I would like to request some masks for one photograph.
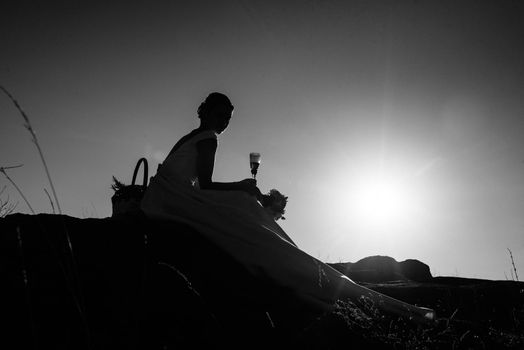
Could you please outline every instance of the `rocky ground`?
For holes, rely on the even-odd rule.
[[[288,291],[255,279],[233,260],[184,225],[149,222],[139,214],[120,218],[82,219],[56,215],[28,215],[16,214],[0,220],[0,270],[4,279],[0,317],[2,322],[0,342],[2,348],[11,348],[96,349],[117,348],[140,349],[164,349],[226,346],[230,348],[250,348],[281,347],[323,349],[355,348],[414,349],[487,349],[491,348],[524,349],[524,282],[496,281],[447,277],[431,277],[428,266],[416,260],[398,262],[388,257],[369,257],[358,262],[331,265],[363,285],[409,303],[435,308],[439,319],[434,325],[425,327],[380,312],[367,300],[340,301],[332,313],[319,315],[299,304]]]

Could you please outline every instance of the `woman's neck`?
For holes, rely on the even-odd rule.
[[[214,127],[211,125],[206,124],[202,123],[201,124],[197,129],[194,130],[197,131],[206,131],[211,130],[209,131],[214,131]]]

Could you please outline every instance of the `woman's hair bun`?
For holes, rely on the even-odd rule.
[[[205,117],[211,109],[219,105],[224,105],[230,108],[232,112],[234,108],[229,98],[225,95],[221,93],[217,92],[211,92],[207,97],[204,102],[202,102],[198,108],[197,113],[199,118],[205,118]]]

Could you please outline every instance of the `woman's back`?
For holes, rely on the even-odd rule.
[[[213,139],[217,140],[217,136],[215,132],[210,130],[205,130],[198,132],[194,131],[184,137],[175,145],[158,170],[158,175],[166,178],[166,180],[180,182],[199,188],[197,169],[197,158],[198,154],[196,144],[200,141],[206,139]]]

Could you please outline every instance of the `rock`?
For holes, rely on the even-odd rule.
[[[247,339],[260,339],[256,344],[262,346],[274,336],[273,321],[284,332],[291,334],[319,315],[306,311],[288,291],[256,278],[237,262],[188,226],[172,222],[153,222],[140,215],[124,216],[100,219],[80,219],[62,215],[31,215],[15,214],[0,219],[0,272],[3,278],[0,302],[0,321],[3,325],[0,347],[16,342],[19,348],[85,349],[90,348],[143,348],[147,349],[213,347],[217,345],[234,346],[236,342],[243,345]]]
[[[357,282],[366,282],[375,283],[391,281],[418,281],[418,282],[431,280],[432,276],[430,272],[429,266],[417,260],[411,259],[406,260],[399,263],[393,258],[386,256],[372,256],[361,259],[355,263],[338,263],[328,264]]]
[[[408,259],[399,263],[400,269],[403,276],[410,280],[420,282],[432,280],[432,276],[428,265],[418,260],[414,259]]]

